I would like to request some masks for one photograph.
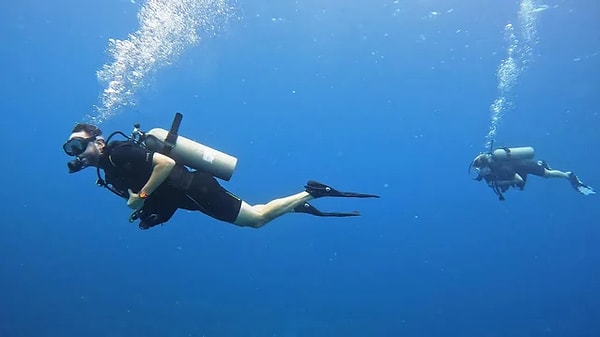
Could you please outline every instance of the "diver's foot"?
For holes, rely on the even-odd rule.
[[[574,188],[578,188],[576,187],[582,184],[578,177],[572,172],[566,172],[568,176],[569,181]]]
[[[586,185],[582,183],[576,175],[572,172],[567,172],[568,177],[571,184],[578,192],[582,194],[587,195],[595,194],[596,192],[591,187]]]
[[[307,202],[306,202],[294,208],[294,212],[299,213],[303,213],[310,214],[315,216],[328,217],[341,217],[358,216],[361,214],[356,211],[347,213],[341,212],[322,212]]]
[[[327,185],[311,180],[309,180],[305,186],[305,191],[315,198],[326,197],[341,197],[364,198],[379,198],[378,195],[358,193],[352,192],[345,192],[339,191]]]

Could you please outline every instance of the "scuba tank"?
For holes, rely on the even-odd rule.
[[[504,147],[502,148],[498,148],[492,151],[491,155],[493,159],[498,161],[517,160],[523,160],[532,159],[535,154],[533,147],[514,147],[512,148]]]
[[[178,135],[177,133],[183,116],[181,113],[176,113],[170,131],[160,128],[154,128],[147,132],[143,133],[141,137],[148,150],[158,152],[170,157],[179,163],[197,170],[206,172],[214,176],[227,181],[231,178],[237,163],[237,158],[207,146]]]

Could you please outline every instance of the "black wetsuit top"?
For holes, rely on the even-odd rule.
[[[241,205],[241,200],[223,188],[213,176],[201,171],[190,171],[184,165],[176,164],[166,180],[144,201],[143,213],[148,216],[154,213],[155,217],[150,226],[168,221],[179,208],[190,210],[197,210],[217,219],[232,223],[237,218]],[[137,194],[146,183],[153,170],[153,152],[131,142],[113,141],[107,145],[100,159],[99,167],[105,171],[105,181],[126,198],[130,189]]]

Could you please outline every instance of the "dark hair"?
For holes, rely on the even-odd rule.
[[[72,131],[72,133],[79,132],[83,131],[89,134],[93,137],[96,137],[102,135],[102,130],[95,126],[90,124],[82,123],[77,123],[74,127]]]
[[[484,155],[479,155],[473,162],[473,167],[480,168],[481,168],[488,165],[490,162],[490,160],[488,156]]]

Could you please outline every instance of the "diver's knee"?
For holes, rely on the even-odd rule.
[[[270,219],[267,219],[263,214],[256,212],[243,212],[242,209],[233,223],[234,224],[241,227],[259,228],[262,227],[270,221]]]
[[[261,205],[261,204],[252,206],[243,201],[235,221],[233,223],[238,226],[245,227],[260,228],[270,222],[278,216],[273,214],[273,212],[263,212],[267,205]]]

